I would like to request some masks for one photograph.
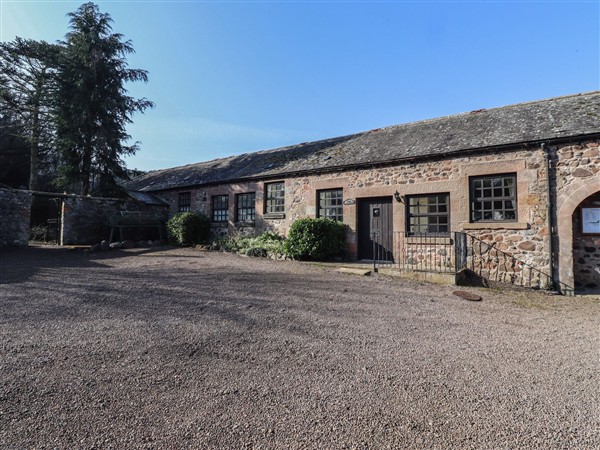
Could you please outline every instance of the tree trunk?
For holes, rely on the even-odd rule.
[[[36,142],[32,142],[30,146],[30,163],[29,186],[29,190],[34,191],[39,190],[39,170],[40,166],[39,151],[39,146]]]
[[[43,87],[43,77],[40,76],[37,81],[36,92],[34,98],[32,113],[32,124],[30,140],[30,162],[29,185],[29,190],[34,191],[39,189],[39,173],[40,165],[39,144],[41,131],[40,130],[40,100]]]
[[[36,110],[34,118],[31,139],[30,146],[30,162],[29,185],[29,190],[34,191],[39,190],[40,155],[39,154],[39,120],[38,115]]]
[[[82,157],[80,176],[81,186],[81,195],[89,195],[90,191],[90,179],[93,147],[90,143],[86,142],[84,145]]]

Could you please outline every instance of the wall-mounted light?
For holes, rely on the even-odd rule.
[[[403,200],[401,195],[397,190],[394,194],[394,197],[397,202],[403,203]]]

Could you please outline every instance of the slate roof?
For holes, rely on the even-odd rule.
[[[127,184],[128,190],[153,191],[258,178],[265,179],[294,174],[339,170],[355,167],[384,164],[429,157],[437,157],[471,151],[490,151],[509,146],[589,135],[600,134],[600,91],[586,93],[483,110],[382,128],[356,134],[219,159],[151,172],[136,178]]]
[[[156,206],[169,206],[168,202],[167,202],[152,194],[148,192],[130,191],[127,193],[133,198],[138,201],[147,205]]]

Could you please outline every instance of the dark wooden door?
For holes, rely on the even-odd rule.
[[[393,228],[392,205],[392,197],[377,197],[375,198],[366,198],[357,200],[357,209],[358,259],[366,259],[370,260],[374,259],[382,261],[394,261],[393,248]]]

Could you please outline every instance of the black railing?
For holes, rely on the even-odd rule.
[[[497,248],[498,243],[489,243],[463,232],[453,232],[441,234],[410,234],[402,232],[393,232],[393,240],[392,251],[383,253],[374,245],[373,254],[373,260],[374,270],[378,267],[395,267],[400,270],[411,271],[421,271],[443,273],[456,273],[463,272],[466,276],[481,280],[485,284],[491,282],[504,283],[538,289],[554,289],[552,277],[543,270],[521,260],[511,254]]]
[[[404,270],[437,272],[456,272],[454,249],[454,233],[444,234],[417,234],[395,233],[394,239],[395,245],[395,255],[399,269]]]
[[[393,266],[394,262],[394,258],[393,241],[392,236],[384,236],[388,239],[382,240],[381,234],[375,230],[371,235],[373,270],[376,271],[378,267],[387,266],[385,267]]]
[[[483,279],[493,282],[504,283],[531,288],[553,290],[553,284],[551,275],[523,261],[518,259],[512,255],[497,248],[497,243],[490,244],[470,235],[466,234],[466,266],[470,271]]]

